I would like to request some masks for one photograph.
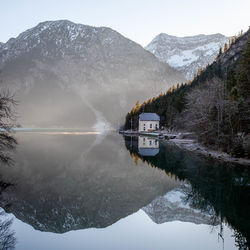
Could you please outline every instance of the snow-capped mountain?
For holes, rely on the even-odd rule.
[[[78,54],[79,56],[88,50],[98,38],[100,45],[106,46],[110,45],[115,37],[118,33],[109,28],[103,27],[98,28],[80,24],[76,24],[66,20],[61,20],[59,21],[48,21],[40,23],[35,27],[27,30],[19,35],[16,39],[12,38],[5,44],[2,45],[2,52],[0,60],[1,68],[7,62],[12,60],[23,54],[28,53],[36,49],[38,57],[35,59],[46,58],[55,59],[64,57],[68,55]]]
[[[171,66],[183,73],[186,79],[192,79],[195,74],[196,74],[199,67],[204,67],[212,62],[215,58],[219,51],[220,47],[224,48],[225,43],[228,43],[229,38],[221,34],[205,35],[201,35],[182,37],[178,37],[165,34],[161,33],[154,38],[145,48],[152,53],[160,60],[167,63]]]
[[[16,38],[11,38],[7,43],[0,45],[0,81],[6,86],[16,93],[16,97],[19,101],[18,110],[21,126],[46,126],[81,127],[101,127],[123,123],[124,116],[131,108],[138,99],[142,101],[162,91],[166,91],[170,85],[184,80],[183,76],[173,68],[159,61],[156,57],[134,42],[124,37],[112,29],[104,27],[93,27],[80,24],[76,24],[66,20],[44,22],[22,33]]]

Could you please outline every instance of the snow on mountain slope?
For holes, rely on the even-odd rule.
[[[47,21],[40,23],[36,26],[23,32],[16,38],[11,38],[6,44],[2,44],[2,51],[0,59],[0,64],[1,66],[5,63],[12,60],[22,54],[27,53],[38,47],[42,49],[40,56],[55,58],[55,55],[64,57],[67,54],[80,53],[84,52],[96,39],[98,37],[102,45],[108,44],[112,44],[112,36],[110,36],[108,40],[107,38],[103,39],[99,36],[103,36],[103,33],[111,33],[114,37],[116,32],[109,28],[103,27],[93,27],[86,25],[76,24],[67,20],[61,20],[57,21]]]
[[[208,64],[212,62],[218,53],[220,47],[224,48],[224,44],[228,42],[229,38],[224,36],[220,34],[206,35],[200,35],[184,37],[180,37],[172,36],[162,33],[154,38],[145,48],[152,53],[160,60],[167,63],[171,66],[183,73],[186,79],[191,79],[196,74],[199,67],[204,67]]]

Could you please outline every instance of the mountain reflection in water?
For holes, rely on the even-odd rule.
[[[18,188],[4,192],[4,200],[0,201],[1,207],[10,202],[11,206],[5,211],[13,213],[16,217],[42,231],[61,233],[68,231],[93,227],[100,228],[106,227],[147,205],[156,197],[165,193],[179,185],[179,183],[167,176],[161,171],[146,167],[134,167],[133,160],[127,157],[127,152],[123,145],[122,138],[118,137],[121,143],[117,143],[117,135],[109,135],[104,141],[96,143],[94,135],[77,136],[30,134],[18,134],[19,145],[15,156],[16,165],[10,169],[2,168],[1,172],[8,179],[12,179]]]
[[[197,209],[201,212],[214,217],[214,223],[216,224],[218,220],[225,222],[234,229],[234,233],[236,245],[241,249],[245,249],[249,248],[250,238],[250,185],[250,173],[249,168],[241,166],[237,166],[229,164],[216,162],[216,161],[203,159],[189,152],[184,151],[173,145],[162,142],[159,149],[157,156],[145,155],[140,154],[141,143],[142,137],[125,137],[125,144],[130,153],[131,157],[138,163],[140,160],[149,165],[164,170],[167,175],[190,184],[188,188],[182,188],[183,199],[192,209]],[[145,209],[152,211],[148,207],[152,207],[156,214],[161,217],[165,217],[162,209],[160,215],[157,209],[157,202],[159,205],[159,200],[163,200],[165,197],[159,197],[150,205]],[[179,214],[176,209],[171,218],[165,218],[165,221],[169,221]],[[160,223],[158,218],[153,215],[150,216],[158,223]],[[170,206],[166,206],[166,209],[171,210]]]
[[[111,134],[66,133],[62,132],[45,133],[41,131],[37,133],[17,133],[18,146],[13,154],[13,163],[12,167],[0,166],[0,174],[3,180],[14,185],[2,191],[0,205],[8,213],[12,213],[17,219],[30,225],[37,230],[62,234],[70,231],[91,228],[105,228],[124,218],[136,212],[144,211],[155,224],[178,221],[200,225],[221,226],[220,236],[223,240],[223,226],[228,225],[234,229],[235,244],[242,247],[249,243],[249,225],[248,221],[250,208],[248,203],[249,197],[249,171],[245,168],[217,163],[205,160],[177,148],[147,137],[123,137],[115,133]],[[29,245],[25,245],[24,249],[28,249]],[[18,242],[23,240],[19,238]]]

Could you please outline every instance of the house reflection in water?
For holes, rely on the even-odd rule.
[[[139,136],[138,139],[138,151],[141,156],[154,156],[158,154],[159,152],[159,143],[157,139],[141,136]]]

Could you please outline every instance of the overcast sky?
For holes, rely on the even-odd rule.
[[[0,19],[0,42],[6,42],[10,37],[15,37],[20,33],[36,25],[40,22],[48,20],[52,20],[67,19],[79,23],[96,26],[105,26],[110,27],[136,42],[144,46],[148,44],[157,34],[162,33],[179,36],[183,36],[201,34],[208,34],[221,33],[229,36],[238,33],[241,29],[246,30],[250,24],[250,0],[205,0],[207,1],[199,0],[11,0],[2,2],[0,6],[1,10]]]

